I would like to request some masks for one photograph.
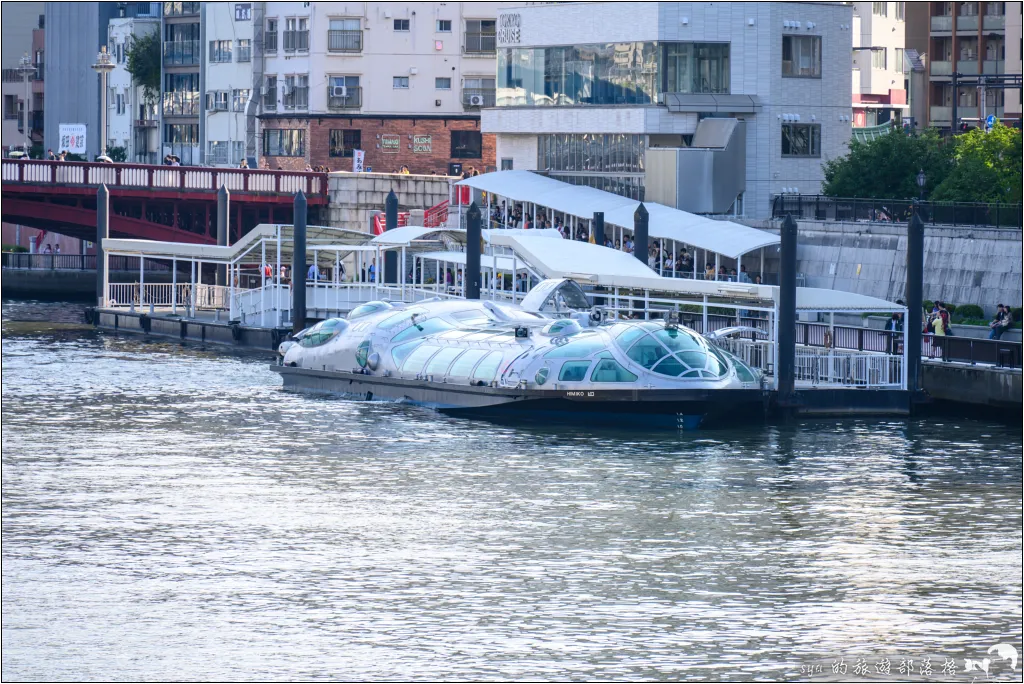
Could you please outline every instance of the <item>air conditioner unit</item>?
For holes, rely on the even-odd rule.
[[[483,96],[479,95],[470,95],[469,102],[470,106],[483,106],[484,102]]]
[[[267,86],[261,86],[260,89],[260,94],[261,96],[265,96],[268,94],[268,90]]]
[[[331,91],[331,96],[335,98],[343,98],[347,97],[347,90],[346,86],[332,86]]]

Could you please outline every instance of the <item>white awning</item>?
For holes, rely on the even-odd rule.
[[[466,252],[440,251],[434,251],[414,254],[419,258],[430,259],[443,262],[459,264],[464,266],[466,263]],[[517,270],[521,271],[526,270],[526,264],[521,260],[516,261],[511,256],[496,256],[498,270],[504,272],[512,272],[514,265]],[[486,269],[493,268],[495,257],[491,255],[481,254],[481,268]]]
[[[635,200],[585,186],[576,186],[531,172],[514,170],[488,173],[463,180],[458,183],[521,202],[529,202],[584,219],[591,219],[595,211],[604,211],[606,224],[616,225],[632,231],[634,223],[633,215],[640,203]],[[649,236],[651,240],[671,240],[732,258],[736,258],[762,247],[779,244],[779,236],[731,221],[712,219],[656,203],[646,201],[644,205],[649,213]]]
[[[441,234],[448,233],[450,237],[461,243],[465,242],[465,231],[461,229],[443,227],[403,226],[385,232],[372,238],[371,243],[390,247],[401,246],[409,246],[413,241],[432,238],[438,240],[442,239]]]

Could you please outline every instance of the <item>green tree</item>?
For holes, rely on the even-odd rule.
[[[153,103],[157,101],[160,92],[161,64],[161,50],[158,32],[152,32],[144,35],[133,37],[126,51],[126,69],[132,75],[134,83],[143,87],[143,96],[147,103]]]
[[[127,161],[127,149],[123,146],[108,146],[107,150],[107,154],[113,162],[117,162],[122,163]]]
[[[929,193],[943,182],[951,169],[951,146],[943,141],[935,130],[927,130],[923,134],[911,136],[896,132],[881,136],[868,142],[851,141],[848,155],[827,161],[823,166],[825,180],[822,186],[823,194],[834,197],[889,199],[910,199],[918,197],[920,190],[916,181],[919,170],[924,170],[927,179],[925,191]]]
[[[929,197],[936,201],[993,202],[1020,203],[1022,199],[1022,135],[1020,130],[997,124],[989,133],[976,129],[955,137],[952,156],[952,170]]]

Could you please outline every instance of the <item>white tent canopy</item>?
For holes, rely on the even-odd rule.
[[[463,180],[458,183],[520,202],[528,202],[588,220],[598,211],[604,212],[606,223],[620,226],[628,230],[633,230],[633,215],[640,203],[635,200],[593,188],[569,184],[531,172],[514,170],[488,173]],[[736,258],[762,247],[779,244],[779,238],[773,234],[730,221],[712,219],[652,202],[643,202],[650,215],[649,235],[652,240],[672,240],[731,258]]]
[[[526,269],[526,264],[521,260],[517,262],[510,256],[503,256],[481,255],[481,268],[492,268],[496,264],[498,270],[504,272],[512,272],[514,268],[521,271]],[[466,262],[466,252],[439,251],[416,253],[416,258],[433,260],[465,266]]]

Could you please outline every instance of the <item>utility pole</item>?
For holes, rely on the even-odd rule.
[[[110,56],[107,52],[107,48],[104,44],[97,56],[97,61],[92,67],[100,76],[101,87],[100,102],[100,144],[98,156],[106,156],[107,128],[106,124],[108,103],[107,84],[107,80],[108,74],[116,67],[111,61]]]
[[[25,91],[25,96],[23,110],[23,129],[25,137],[24,151],[27,158],[31,145],[31,131],[30,122],[31,100],[31,93],[29,77],[35,70],[27,52],[19,60],[18,72],[22,75],[24,81]]]

